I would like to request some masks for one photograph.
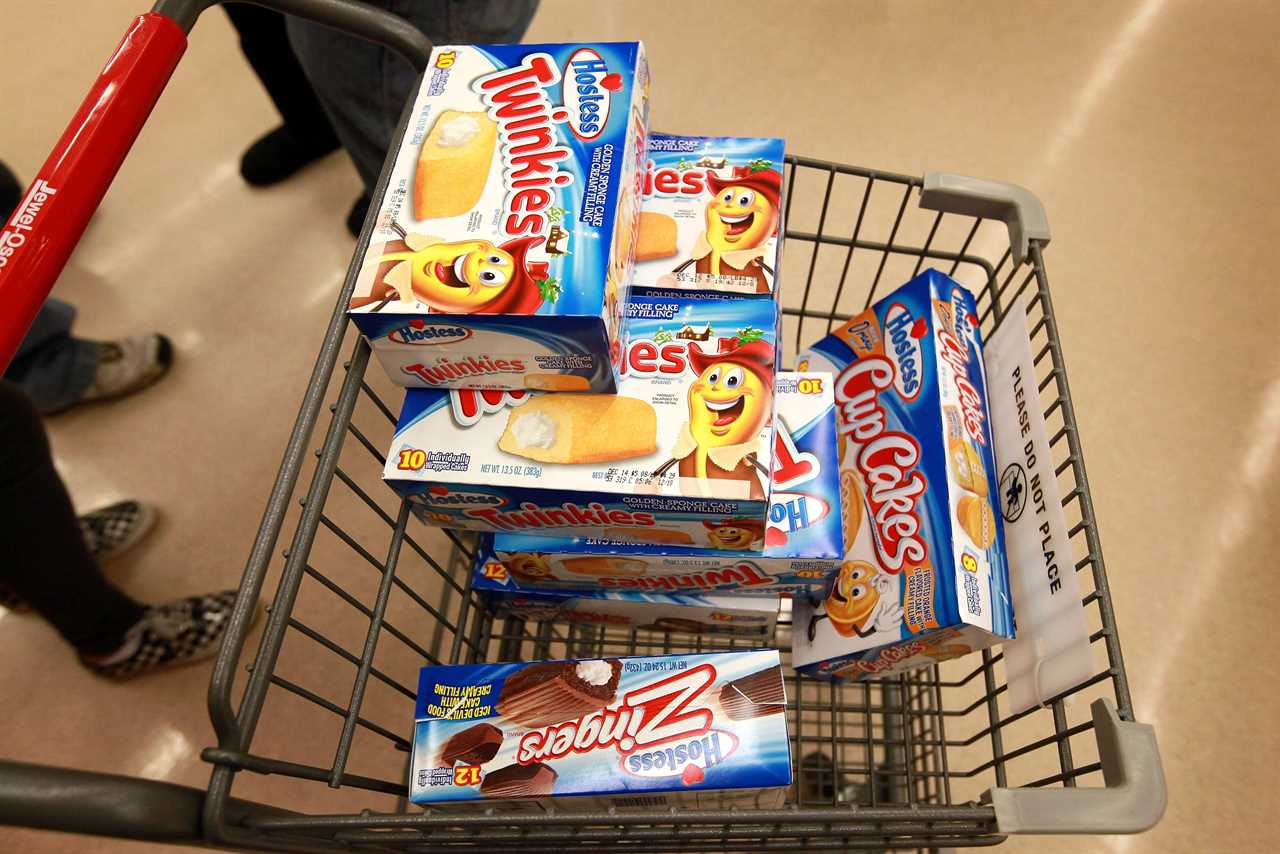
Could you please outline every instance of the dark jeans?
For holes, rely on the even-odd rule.
[[[404,104],[413,92],[417,74],[408,62],[390,50],[322,26],[291,18],[287,25],[290,43],[344,148],[349,153],[368,193],[372,192],[385,159]],[[417,25],[435,44],[508,43],[519,41],[530,24],[537,7],[537,0],[373,0],[372,5],[381,7]]]
[[[0,583],[23,599],[55,627],[68,643],[86,655],[105,655],[119,648],[128,629],[142,619],[144,608],[107,582],[86,546],[70,499],[52,463],[49,444],[39,415],[32,403],[14,384],[0,380]]]
[[[80,401],[95,378],[101,343],[73,337],[70,332],[77,312],[74,306],[50,297],[41,309],[19,348],[4,377],[20,386],[42,413],[49,414],[65,409]]]

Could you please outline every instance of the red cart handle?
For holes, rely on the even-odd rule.
[[[141,129],[188,44],[186,34],[173,20],[160,14],[150,13],[138,16],[112,55],[42,168],[0,234],[0,371],[7,367]]]

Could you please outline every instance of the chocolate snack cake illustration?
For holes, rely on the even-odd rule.
[[[731,720],[744,720],[785,711],[785,696],[784,685],[780,666],[774,666],[739,678],[724,684],[719,691],[720,705]]]
[[[535,763],[528,765],[512,764],[485,774],[480,786],[480,793],[489,798],[518,798],[551,796],[554,783],[558,776],[557,772],[548,765],[541,763]]]
[[[614,699],[621,671],[621,663],[617,658],[574,662],[551,662],[532,664],[518,671],[504,681],[496,706],[499,714],[514,723],[531,728],[545,726],[573,719],[606,706]]]
[[[440,751],[440,761],[445,765],[451,765],[458,761],[467,765],[480,764],[492,760],[498,751],[503,740],[502,730],[488,723],[480,723],[456,733],[447,740]]]

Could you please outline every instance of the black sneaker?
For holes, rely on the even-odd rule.
[[[284,125],[271,131],[253,143],[242,157],[240,171],[245,181],[252,186],[263,187],[278,183],[290,177],[308,165],[337,149],[339,142],[333,133],[296,134]]]
[[[78,519],[81,529],[90,552],[99,562],[110,560],[120,555],[138,543],[154,526],[157,516],[155,508],[140,501],[129,499],[92,511]]]
[[[100,676],[113,679],[124,679],[203,660],[213,656],[226,629],[236,594],[233,589],[179,600],[149,607],[142,620],[129,630],[121,650],[109,656],[97,657],[80,656],[84,665]]]

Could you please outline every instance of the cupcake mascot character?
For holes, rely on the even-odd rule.
[[[672,457],[652,474],[656,480],[675,465],[681,478],[694,479],[704,491],[712,479],[748,480],[749,499],[763,499],[769,473],[757,458],[760,434],[769,425],[772,408],[774,349],[770,343],[758,338],[745,343],[739,338],[721,338],[717,354],[703,353],[696,344],[690,343],[687,353],[690,366],[700,375],[687,391],[689,419],[682,428],[672,450]]]
[[[527,258],[528,253],[543,242],[543,237],[515,238],[499,245],[482,239],[447,242],[435,237],[409,233],[396,226],[402,238],[386,242],[374,262],[377,266],[369,294],[352,298],[351,308],[378,303],[371,311],[378,311],[395,299],[407,305],[422,303],[435,312],[461,314],[535,314],[544,301],[555,301],[560,287],[550,275],[547,262],[535,262]]]
[[[861,561],[845,561],[833,581],[828,595],[823,604],[824,613],[812,615],[808,628],[808,636],[811,642],[815,639],[818,622],[824,618],[829,620],[837,633],[846,637],[856,636],[866,638],[878,632],[896,631],[902,625],[903,609],[895,594],[897,585],[893,577],[880,571],[875,565]]]

